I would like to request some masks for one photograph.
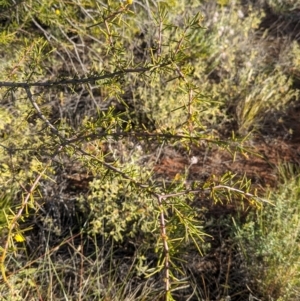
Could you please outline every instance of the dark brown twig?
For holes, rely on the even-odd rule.
[[[156,66],[127,69],[122,70],[97,76],[94,76],[82,78],[66,79],[55,81],[33,82],[34,83],[26,82],[4,82],[0,81],[0,87],[6,87],[15,88],[22,87],[20,88],[33,87],[51,87],[63,85],[72,85],[78,84],[93,83],[97,81],[127,74],[128,73],[143,73],[167,66],[171,64],[171,62],[165,62],[167,63],[160,64]]]

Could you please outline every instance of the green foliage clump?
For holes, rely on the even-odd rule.
[[[275,54],[271,48],[274,39],[268,36],[268,31],[259,28],[266,13],[262,9],[255,9],[250,5],[245,9],[238,3],[234,1],[228,1],[227,5],[219,9],[217,4],[203,5],[202,9],[204,16],[202,23],[206,30],[191,34],[190,38],[194,48],[186,50],[190,53],[191,63],[193,69],[191,76],[197,79],[197,87],[201,93],[200,102],[194,104],[198,112],[197,117],[201,119],[202,124],[214,124],[218,122],[222,125],[233,119],[237,121],[239,134],[245,135],[252,130],[259,130],[263,117],[270,112],[283,110],[285,104],[298,99],[299,93],[293,87],[293,74],[294,64],[291,58],[296,58],[292,45],[287,39],[277,42],[281,44],[279,53]]]
[[[256,285],[258,289],[264,296],[277,300],[288,301],[297,300],[300,296],[300,272],[299,261],[300,251],[299,247],[300,225],[300,220],[299,216],[300,208],[299,204],[300,190],[300,181],[299,176],[295,173],[295,169],[288,165],[288,168],[281,167],[282,176],[286,179],[277,192],[270,193],[270,198],[275,206],[268,206],[258,213],[256,221],[250,221],[238,229],[237,236],[246,259],[249,265],[249,271],[256,281]]]
[[[5,108],[0,109],[0,133],[2,137],[0,148],[0,165],[2,171],[0,185],[4,192],[7,189],[20,189],[20,184],[25,185],[28,181],[35,173],[39,173],[42,169],[43,159],[42,153],[36,156],[34,154],[39,150],[48,151],[52,146],[51,137],[48,137],[47,133],[43,133],[46,135],[40,135],[36,134],[43,128],[43,123],[38,119],[34,125],[30,123],[25,119],[30,115],[31,108],[26,104],[19,101],[14,105],[13,109]]]
[[[110,237],[117,241],[121,241],[141,235],[146,235],[152,232],[156,228],[152,225],[157,223],[158,214],[154,204],[153,197],[141,189],[137,189],[127,180],[114,177],[112,178],[106,177],[103,179],[95,180],[90,184],[91,192],[89,195],[88,200],[92,214],[91,229],[91,233],[100,233],[106,237]]]
[[[289,13],[294,11],[295,10],[299,9],[299,2],[296,0],[286,0],[288,1],[282,0],[265,0],[266,4],[269,5],[272,10],[277,13]]]

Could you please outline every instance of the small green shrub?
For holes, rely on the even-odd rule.
[[[277,192],[270,193],[270,199],[276,206],[269,206],[265,207],[258,213],[256,221],[251,221],[238,229],[237,234],[242,249],[249,266],[249,270],[252,276],[255,280],[256,289],[267,299],[287,301],[297,300],[300,296],[300,274],[299,261],[300,251],[299,247],[300,227],[300,220],[299,216],[300,210],[299,204],[300,190],[300,178],[290,165],[288,169],[282,168],[282,175],[285,180]]]
[[[157,224],[158,214],[157,209],[154,203],[153,197],[141,189],[137,189],[127,180],[117,178],[114,176],[107,176],[103,179],[96,179],[90,184],[91,192],[89,195],[88,200],[92,214],[91,229],[92,233],[96,234],[100,233],[106,237],[110,237],[117,241],[123,241],[138,236],[139,233],[145,235],[150,233],[154,230],[153,223]]]

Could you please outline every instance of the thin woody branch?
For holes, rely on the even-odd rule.
[[[156,66],[127,69],[122,70],[97,76],[93,76],[81,78],[66,79],[55,81],[33,82],[34,83],[26,82],[6,82],[0,81],[0,87],[20,88],[37,87],[51,87],[65,85],[93,83],[97,81],[127,74],[128,73],[142,73],[150,71],[167,66],[171,64],[171,62],[166,62]]]

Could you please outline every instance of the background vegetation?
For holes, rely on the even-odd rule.
[[[3,300],[296,300],[300,297],[299,284],[299,192],[298,159],[287,157],[287,162],[268,162],[277,178],[267,187],[262,174],[255,175],[243,165],[235,175],[222,161],[201,173],[193,171],[194,166],[202,166],[206,156],[228,152],[232,163],[239,157],[249,161],[264,157],[260,143],[279,150],[285,145],[298,150],[300,140],[297,134],[299,79],[299,4],[295,1],[199,1],[101,1],[95,0],[19,1],[0,1],[0,228],[1,265],[0,294]],[[169,160],[170,167],[163,169],[165,160]]]

